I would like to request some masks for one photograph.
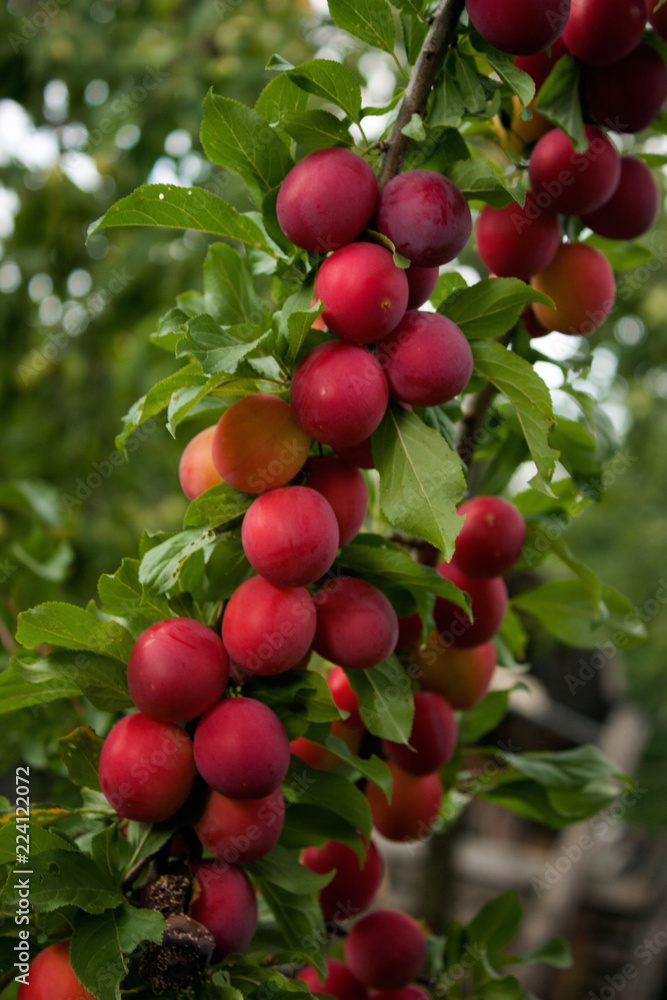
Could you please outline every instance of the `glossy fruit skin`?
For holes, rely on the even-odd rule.
[[[430,299],[439,279],[439,267],[418,267],[412,264],[405,272],[408,281],[409,295],[407,309],[416,309]]]
[[[508,602],[507,591],[502,578],[480,579],[471,577],[465,574],[452,563],[442,562],[436,567],[440,575],[454,583],[459,589],[469,593],[474,620],[473,623],[463,610],[453,603],[439,597],[435,598],[434,619],[438,631],[446,643],[456,647],[468,648],[488,642],[499,630],[504,618]]]
[[[124,717],[115,724],[105,739],[99,763],[100,784],[105,797],[120,816],[148,823],[158,823],[172,815],[186,802],[195,778],[195,766],[192,741],[187,733],[177,725],[158,721],[138,712]]]
[[[304,737],[300,737],[290,742],[291,753],[315,769],[329,771],[335,770],[341,763],[340,758],[327,748]],[[342,740],[352,754],[357,754],[359,750],[364,728],[355,725],[346,720],[336,719],[331,722],[330,734]]]
[[[352,465],[358,468],[369,469],[375,469],[375,464],[372,453],[371,437],[369,436],[355,446],[341,447],[337,447],[336,450],[340,458]]]
[[[194,737],[194,754],[199,772],[209,786],[223,795],[240,799],[258,799],[271,795],[283,781],[289,766],[290,754],[287,734],[277,715],[263,703],[249,698],[239,697],[224,700],[206,713],[198,724]]]
[[[410,674],[418,680],[425,690],[437,692],[443,696],[452,708],[458,711],[465,711],[473,707],[483,699],[488,691],[497,663],[497,658],[493,642],[488,642],[479,646],[463,649],[446,645],[435,630],[423,647],[416,652]]]
[[[341,666],[335,666],[327,676],[327,683],[331,692],[334,702],[339,709],[350,712],[346,721],[351,725],[364,729],[364,724],[360,714],[358,697],[353,690],[345,673]]]
[[[205,926],[215,938],[214,960],[218,961],[230,953],[245,951],[252,940],[257,924],[257,902],[254,890],[246,874],[239,868],[219,861],[206,861],[192,866],[200,891],[190,906],[190,916]]]
[[[164,722],[177,722],[192,719],[206,711],[218,700],[227,684],[229,673],[229,659],[221,639],[211,628],[193,619],[177,617],[155,623],[140,635],[131,652],[128,664],[128,683],[130,696],[135,705],[146,715]]]
[[[365,348],[337,341],[332,341],[317,346],[308,353],[297,366],[290,388],[290,399],[294,414],[299,424],[311,438],[338,449],[357,445],[370,436],[380,423],[386,410],[389,392],[386,378],[376,358]]]
[[[307,486],[321,494],[332,508],[339,530],[339,543],[341,547],[346,545],[358,534],[366,515],[368,504],[368,491],[365,479],[356,467],[335,456],[309,458]]]
[[[391,759],[403,770],[410,774],[422,776],[434,773],[451,759],[457,744],[458,736],[458,729],[454,713],[445,699],[439,693],[422,691],[414,694],[415,712],[408,747],[403,744],[383,739],[382,746],[387,756]]]
[[[509,571],[519,558],[526,536],[526,526],[523,517],[513,504],[497,496],[478,496],[463,503],[458,509],[458,514],[464,518],[464,524],[456,540],[453,561],[460,570],[469,576],[486,579],[502,575]]]
[[[572,243],[562,245],[550,266],[530,280],[532,287],[550,296],[555,304],[555,308],[539,303],[533,303],[533,311],[538,322],[546,329],[572,335],[586,336],[600,327],[612,310],[615,301],[616,289],[613,271],[606,257],[597,249],[586,244]]]
[[[611,197],[620,180],[620,157],[616,148],[602,130],[586,124],[585,130],[589,145],[583,153],[576,152],[571,139],[561,129],[553,129],[540,139],[533,150],[529,164],[530,183],[535,195],[535,204],[543,211],[556,212],[568,215],[578,215],[595,210]]]
[[[587,64],[599,66],[608,65],[621,59],[635,48],[641,41],[647,16],[644,0],[571,0],[570,15],[562,37],[569,51]]]
[[[529,74],[535,83],[536,97],[528,103],[528,107],[532,114],[532,119],[525,120],[520,117],[523,107],[522,103],[515,94],[512,100],[514,113],[511,124],[511,134],[515,136],[525,144],[532,144],[538,140],[553,127],[552,123],[536,109],[537,99],[540,89],[561,57],[567,53],[567,49],[560,36],[555,43],[548,49],[537,54],[525,56],[517,56],[514,61],[516,67]]]
[[[315,873],[322,874],[337,870],[331,882],[319,892],[320,907],[326,920],[341,921],[358,915],[369,907],[379,888],[384,872],[384,865],[378,849],[372,841],[369,843],[364,862],[360,865],[357,855],[348,845],[331,839],[321,847],[309,847],[303,850],[300,859],[300,863]]]
[[[422,635],[423,623],[419,613],[415,612],[414,614],[403,618],[399,618],[399,636],[397,641],[396,650],[405,650],[413,648],[420,640]]]
[[[328,582],[315,596],[317,607],[317,626],[312,648],[325,658],[344,667],[366,669],[383,661],[394,651],[398,635],[398,620],[392,605],[383,593],[366,581],[349,577],[338,577]]]
[[[514,61],[516,67],[529,75],[535,84],[537,94],[558,61],[568,51],[561,35],[549,48],[533,55],[517,56]]]
[[[46,947],[35,956],[29,964],[28,985],[20,983],[16,1000],[95,1000],[95,996],[82,986],[73,971],[69,960],[69,942],[60,942]]]
[[[426,938],[419,924],[407,914],[394,910],[385,909],[372,911],[361,918],[350,930],[345,941],[345,960],[352,972],[367,986],[385,990],[401,988],[420,974],[426,957]]]
[[[475,228],[476,242],[479,255],[486,267],[498,277],[515,277],[525,281],[533,274],[543,270],[553,259],[561,242],[561,233],[558,217],[554,212],[542,211],[536,203],[534,193],[529,191],[523,208],[515,202],[498,210],[486,204],[478,217]]]
[[[458,188],[444,176],[429,170],[410,170],[391,179],[380,193],[376,208],[377,229],[392,240],[398,251],[418,267],[435,267],[453,260],[466,245],[472,230],[471,214],[466,199]]]
[[[276,207],[279,224],[289,239],[298,246],[314,252],[325,253],[350,243],[357,238],[370,220],[377,197],[377,181],[371,166],[357,154],[343,148],[329,148],[316,151],[307,155],[289,171],[279,190]]]
[[[327,975],[322,984],[316,969],[312,966],[307,966],[298,973],[295,978],[305,982],[312,993],[326,993],[340,1000],[367,1000],[367,989],[350,971],[343,962],[336,959],[326,958]]]
[[[269,491],[257,497],[245,514],[242,526],[242,542],[245,554],[253,568],[269,582],[281,587],[300,587],[314,582],[326,573],[332,565],[339,546],[339,529],[335,514],[325,497],[311,488],[302,486],[288,486]]]
[[[358,344],[374,342],[383,338],[397,325],[407,308],[409,289],[405,271],[397,267],[389,250],[376,244],[362,243],[348,244],[336,251],[324,261],[318,272],[315,283],[315,295],[326,305],[322,317],[329,330],[343,340]]]
[[[633,51],[617,62],[605,67],[585,67],[583,75],[583,92],[590,115],[599,123],[618,132],[627,133],[637,133],[650,125],[659,114],[667,95],[667,70],[658,51],[649,43],[641,43]]]
[[[440,314],[412,310],[407,312],[395,330],[378,345],[376,356],[385,372],[391,396],[400,401],[419,406],[436,406],[451,400],[466,388],[473,371],[473,356],[469,342],[457,325]]]
[[[216,859],[232,864],[243,864],[258,860],[271,851],[278,841],[284,824],[285,804],[280,788],[269,795],[258,799],[233,799],[211,790],[203,814],[194,827],[201,843]]]
[[[596,211],[582,217],[582,221],[597,234],[610,239],[630,240],[638,238],[652,228],[657,219],[660,209],[660,191],[651,170],[640,158],[625,155],[621,160],[621,179],[619,185],[609,201]]]
[[[397,842],[409,842],[425,838],[437,821],[442,799],[442,786],[437,774],[422,776],[411,775],[404,771],[393,761],[389,760],[387,764],[392,775],[393,787],[390,802],[377,786],[368,782],[365,793],[372,813],[374,826],[387,839]]]
[[[253,494],[257,494],[286,484],[297,474],[306,461],[310,445],[309,437],[298,424],[287,402],[279,397],[266,393],[258,393],[239,400],[225,411],[217,424],[212,445],[212,456],[214,465],[222,479],[237,490]]]
[[[222,479],[214,466],[212,456],[212,444],[216,429],[214,425],[203,430],[193,437],[184,449],[179,464],[179,479],[181,487],[187,498],[192,500],[210,488],[221,483]]]
[[[466,0],[466,8],[471,21],[483,38],[502,51],[517,55],[529,55],[541,52],[551,46],[561,34],[567,22],[570,6],[569,0],[504,0],[503,4],[494,0]]]
[[[310,649],[316,626],[316,612],[311,596],[304,587],[278,587],[259,576],[243,582],[228,601],[223,615],[222,632],[223,641],[231,659],[242,669],[261,676],[275,675],[297,665]]]

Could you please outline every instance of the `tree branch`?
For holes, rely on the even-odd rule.
[[[465,0],[442,0],[431,21],[429,30],[416,62],[399,111],[398,116],[385,143],[386,151],[378,179],[380,188],[400,172],[411,140],[401,132],[404,126],[410,122],[413,114],[423,115],[430,92],[448,49],[452,43],[456,33],[456,28],[465,4]]]
[[[457,447],[457,452],[464,465],[470,466],[474,453],[479,442],[480,433],[484,426],[489,408],[497,392],[496,388],[489,381],[480,391],[465,398],[462,407],[462,417],[458,424]]]

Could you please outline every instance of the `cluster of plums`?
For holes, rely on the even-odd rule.
[[[588,148],[578,153],[569,137],[533,108],[533,119],[524,121],[515,113],[511,131],[523,143],[534,144],[528,162],[530,188],[524,208],[514,204],[499,210],[486,205],[476,224],[477,249],[484,264],[497,276],[521,278],[554,300],[554,308],[537,302],[524,316],[530,335],[539,337],[552,330],[584,336],[599,327],[609,315],[615,300],[615,278],[606,257],[594,247],[580,242],[562,243],[559,216],[578,216],[596,235],[615,240],[632,240],[646,233],[656,221],[660,206],[659,190],[649,167],[638,157],[620,154],[604,129],[633,134],[647,127],[659,114],[667,93],[667,72],[659,51],[642,37],[648,16],[658,33],[666,35],[665,7],[653,14],[654,0],[582,0],[543,2],[516,0],[511,5],[467,0],[468,15],[483,36],[499,48],[518,55],[514,64],[532,77],[538,91],[558,61],[569,52],[581,65],[581,104],[589,123],[585,126]]]

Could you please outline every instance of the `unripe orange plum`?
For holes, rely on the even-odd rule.
[[[400,988],[419,976],[425,963],[427,943],[425,935],[418,923],[408,915],[399,911],[386,909],[373,911],[361,918],[350,930],[345,941],[345,960],[352,972],[367,986],[385,990]]]
[[[82,986],[71,967],[69,956],[69,942],[60,942],[48,946],[38,953],[29,965],[28,984],[20,983],[16,1000],[95,1000],[94,996]]]
[[[534,203],[543,211],[568,215],[579,215],[596,209],[611,197],[620,180],[620,157],[618,151],[603,131],[587,124],[585,130],[589,145],[583,153],[575,152],[572,140],[562,129],[553,129],[540,139],[533,150],[529,164],[530,183],[534,193]]]
[[[636,133],[649,126],[660,113],[667,94],[667,71],[661,56],[654,46],[643,43],[623,58],[608,66],[600,67],[588,66],[584,68],[583,83],[583,93],[591,116],[600,124],[621,133]]]
[[[369,843],[363,864],[361,864],[355,852],[347,845],[332,839],[321,847],[308,847],[302,851],[300,862],[314,873],[325,874],[335,869],[334,879],[319,892],[320,907],[326,920],[339,921],[356,916],[368,908],[377,892],[383,877],[384,865],[378,849],[373,842]]]
[[[451,758],[456,748],[458,737],[458,728],[452,708],[440,694],[430,691],[414,693],[415,712],[409,739],[409,746],[384,739],[382,743],[385,753],[402,769],[410,774],[421,776],[431,774],[447,763]]]
[[[615,301],[616,287],[612,269],[606,257],[598,249],[583,243],[569,243],[561,246],[551,265],[531,279],[531,286],[547,295],[556,303],[553,308],[541,303],[533,303],[533,310],[538,322],[546,329],[572,335],[588,335],[601,326],[612,310]]]
[[[366,669],[383,661],[394,651],[398,635],[398,620],[392,605],[383,593],[367,581],[348,577],[337,577],[326,584],[315,596],[317,608],[317,624],[313,647],[321,656],[344,667]]]
[[[212,455],[212,444],[216,429],[214,425],[199,432],[186,446],[182,454],[179,465],[179,479],[181,487],[188,499],[192,500],[210,488],[221,483],[222,479],[214,465]]]
[[[104,741],[99,764],[100,785],[106,798],[120,816],[146,823],[157,823],[173,815],[186,801],[194,783],[195,769],[192,741],[187,733],[177,725],[156,720],[138,712],[124,717],[114,725]]]
[[[419,776],[408,774],[390,759],[387,763],[392,776],[393,786],[390,800],[388,800],[383,791],[374,784],[368,783],[365,792],[376,829],[386,838],[393,841],[413,841],[425,838],[437,821],[442,800],[442,785],[437,774]]]
[[[456,539],[453,563],[468,576],[488,579],[506,574],[518,560],[526,537],[526,526],[523,517],[513,504],[497,496],[479,496],[466,501],[459,507],[458,512],[464,519],[464,524]]]
[[[211,789],[203,814],[194,827],[201,843],[216,859],[232,864],[248,863],[258,860],[271,851],[278,841],[284,824],[285,804],[280,788],[259,799],[232,799]]]
[[[133,647],[128,664],[128,684],[130,696],[135,704],[143,713],[161,721],[171,722],[186,721],[203,713],[218,700],[226,686],[229,675],[229,660],[221,639],[212,629],[193,619],[176,617],[155,623],[142,633]]]
[[[323,993],[328,994],[340,1000],[367,1000],[367,989],[352,973],[343,962],[336,959],[326,958],[327,975],[321,984],[318,973],[314,966],[307,966],[300,971],[295,978],[305,982],[312,993]]]
[[[341,339],[359,344],[374,342],[383,338],[396,326],[407,308],[409,289],[405,271],[397,267],[389,250],[376,244],[362,242],[348,245],[336,251],[324,261],[316,277],[315,292],[325,307],[322,317],[329,330]]]
[[[571,11],[562,37],[569,51],[585,63],[598,66],[608,65],[621,59],[635,48],[641,41],[647,17],[646,0],[571,0]]]
[[[325,253],[350,243],[356,239],[371,219],[377,196],[377,181],[371,166],[357,154],[342,148],[327,148],[310,153],[292,168],[285,178],[279,190],[276,207],[279,224],[290,240],[298,246],[310,251]]]
[[[529,55],[540,52],[555,43],[566,25],[570,7],[570,0],[474,0],[466,0],[466,7],[471,22],[483,38],[502,51],[519,55]]]
[[[240,868],[217,861],[206,861],[193,866],[196,884],[194,897],[190,907],[190,915],[206,927],[215,939],[214,959],[218,961],[230,953],[245,951],[252,940],[257,924],[257,902],[254,890],[246,874]]]
[[[473,578],[464,573],[453,563],[442,562],[436,567],[440,575],[454,583],[459,588],[470,596],[473,620],[457,605],[440,597],[435,598],[434,619],[437,628],[446,643],[456,646],[467,648],[480,645],[490,640],[499,630],[504,618],[508,602],[507,591],[502,577],[488,579]]]
[[[330,569],[339,546],[339,527],[334,511],[324,496],[312,488],[301,486],[287,486],[266,492],[255,499],[244,516],[242,528],[242,541],[245,554],[253,568],[267,580],[277,586],[298,587],[315,582]]]
[[[311,440],[296,421],[288,403],[279,397],[265,393],[258,393],[239,400],[225,411],[216,426],[212,447],[213,463],[222,479],[236,489],[248,493],[255,494],[284,485],[296,475],[306,461]]]
[[[437,692],[443,696],[453,709],[460,711],[468,710],[480,702],[488,691],[497,663],[495,648],[492,642],[469,648],[459,648],[445,644],[438,632],[434,631],[421,649],[416,652],[413,667],[417,678],[425,690]]]
[[[554,212],[542,211],[536,203],[534,194],[528,191],[524,208],[514,202],[504,208],[497,209],[485,204],[477,220],[475,231],[477,248],[481,259],[488,269],[499,277],[515,277],[525,281],[532,275],[544,269],[553,259],[561,242],[561,235],[558,217]]]
[[[633,240],[644,234],[654,225],[660,210],[660,194],[658,186],[651,170],[643,161],[636,157],[628,155],[621,158],[621,180],[611,199],[594,212],[582,217],[582,221],[597,234],[610,239]]]
[[[279,786],[287,773],[290,758],[289,741],[285,730],[277,715],[266,705],[254,699],[238,697],[224,700],[207,712],[200,721],[194,734],[194,754],[198,770],[209,786],[223,795],[240,799],[258,799],[271,795]]]

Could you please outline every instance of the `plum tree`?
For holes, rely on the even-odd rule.
[[[405,272],[408,281],[409,293],[407,309],[417,309],[430,298],[437,285],[439,277],[439,267],[418,267],[412,264]]]
[[[407,308],[409,289],[405,271],[397,267],[389,250],[376,244],[362,242],[345,246],[331,254],[320,267],[315,282],[315,293],[325,306],[322,317],[329,330],[341,339],[359,344],[374,342],[384,337],[397,325]]]
[[[571,0],[571,10],[563,35],[563,40],[569,51],[585,63],[593,65],[608,65],[619,60],[633,50],[641,41],[647,17],[646,0]]]
[[[307,250],[326,253],[350,243],[358,237],[372,216],[377,196],[377,182],[374,171],[362,157],[344,148],[329,148],[315,151],[307,155],[290,170],[280,187],[276,205],[278,221],[283,231],[294,244]]]
[[[222,630],[223,642],[233,662],[252,674],[269,675],[281,673],[299,663],[311,647],[316,627],[316,610],[312,599],[306,588],[276,586],[258,575],[243,582],[228,601],[223,615]]]
[[[376,356],[386,375],[390,393],[396,400],[418,406],[438,406],[450,400],[463,391],[470,379],[473,369],[472,350],[466,337],[455,323],[440,314],[412,310],[407,312],[394,331],[378,345]]]
[[[218,700],[226,686],[229,675],[229,660],[222,640],[212,629],[194,619],[177,617],[155,623],[141,634],[133,647],[128,663],[128,684],[130,696],[135,705],[145,714],[161,721],[171,722],[186,721],[203,713]]]
[[[391,798],[387,799],[385,793],[376,785],[368,783],[365,792],[376,829],[387,839],[398,842],[420,840],[426,836],[437,821],[443,795],[441,782],[437,774],[418,776],[407,773],[393,761],[389,759],[388,766],[392,776],[392,789]]]
[[[636,133],[649,126],[659,114],[667,94],[667,71],[661,56],[654,46],[648,43],[641,43],[632,52],[608,66],[585,66],[583,76],[583,93],[589,113],[598,123],[621,133]]]
[[[317,970],[312,966],[307,966],[297,973],[296,978],[306,983],[312,993],[323,993],[328,994],[340,1000],[367,1000],[367,988],[352,973],[342,961],[330,958],[326,959],[327,975],[321,983]]]
[[[368,505],[368,489],[363,476],[356,467],[336,456],[314,457],[309,458],[307,486],[321,494],[328,502],[332,509],[338,525],[339,533],[339,544],[344,547],[357,535],[365,518]]]
[[[413,918],[397,910],[383,909],[373,911],[360,918],[349,931],[345,943],[345,961],[353,973],[367,986],[383,990],[393,990],[406,985],[421,973],[426,957],[426,938],[420,926]]]
[[[410,672],[426,691],[436,691],[443,696],[452,708],[458,711],[466,711],[478,704],[487,693],[497,664],[497,656],[493,642],[488,642],[476,647],[460,648],[446,644],[435,630],[429,637],[425,645],[415,652]]]
[[[533,311],[537,320],[544,328],[572,335],[588,335],[601,326],[613,308],[616,292],[614,274],[607,258],[595,247],[582,243],[570,243],[562,245],[549,267],[531,279],[531,285],[554,300],[554,307],[539,303],[533,303]]]
[[[528,55],[540,52],[555,43],[566,25],[570,8],[570,0],[504,0],[503,4],[495,0],[466,0],[466,6],[471,22],[483,38],[502,51],[518,55]]]
[[[229,954],[246,950],[255,932],[258,912],[256,896],[250,880],[243,870],[230,864],[214,861],[204,861],[193,866],[192,870],[196,879],[197,889],[190,907],[190,915],[208,929],[215,939],[214,960],[220,960]]]
[[[298,473],[306,461],[310,445],[310,438],[299,425],[286,401],[270,393],[258,393],[242,398],[225,410],[216,427],[213,439],[212,454],[214,466],[224,481],[236,489],[248,493],[255,494],[284,485]]]
[[[451,759],[457,744],[458,736],[458,729],[455,717],[451,707],[441,695],[432,691],[423,691],[414,693],[414,717],[409,739],[409,746],[384,739],[382,743],[385,753],[403,770],[410,774],[421,776],[434,773]]]
[[[620,180],[620,157],[616,148],[604,132],[594,126],[586,125],[585,131],[589,144],[583,153],[576,152],[569,136],[562,129],[552,129],[538,141],[532,152],[529,163],[529,175],[537,206],[542,209],[567,215],[578,215],[595,210],[611,197]]]
[[[489,578],[500,576],[509,571],[519,558],[526,536],[526,526],[523,517],[513,504],[497,496],[479,496],[466,501],[458,508],[458,514],[464,518],[464,524],[456,540],[453,561],[458,568],[470,577]]]
[[[279,786],[285,777],[289,766],[290,752],[287,734],[277,715],[261,701],[243,697],[224,700],[208,711],[199,722],[194,735],[194,756],[199,772],[210,787],[228,797],[240,799],[258,799],[271,795]]]
[[[95,1000],[95,996],[82,986],[71,967],[69,956],[69,942],[60,942],[46,946],[30,963],[28,974],[28,984],[22,983],[18,987],[17,1000]]]
[[[447,178],[431,170],[412,170],[398,175],[388,182],[379,195],[376,210],[377,229],[392,240],[398,251],[416,266],[428,268],[444,264],[454,259],[466,245],[472,230],[471,214],[466,199],[458,188]]]
[[[290,399],[295,418],[306,433],[316,440],[339,449],[360,444],[378,427],[386,410],[388,399],[388,387],[385,375],[377,359],[366,348],[336,341],[331,341],[317,346],[304,357],[295,370],[290,387]]]
[[[317,623],[313,647],[321,656],[341,666],[362,669],[368,668],[382,662],[394,651],[398,635],[398,619],[390,602],[380,590],[364,580],[348,577],[338,577],[331,581],[314,596],[317,606]]]
[[[438,596],[434,608],[434,619],[437,629],[446,644],[467,648],[480,645],[488,641],[498,632],[506,612],[508,600],[506,587],[501,577],[487,579],[473,578],[464,573],[452,562],[442,562],[437,567],[438,572],[470,597],[473,620],[456,604]]]
[[[384,872],[384,864],[376,845],[371,841],[368,845],[364,861],[360,863],[356,853],[348,845],[331,839],[321,847],[308,847],[302,851],[300,861],[306,867],[319,874],[325,874],[335,870],[334,878],[320,890],[319,897],[320,906],[325,919],[333,921],[346,920],[359,914],[368,908],[378,891]]]
[[[534,274],[544,269],[553,259],[561,242],[561,235],[558,217],[555,212],[541,211],[536,202],[535,193],[528,191],[524,208],[516,203],[498,209],[486,204],[478,216],[475,228],[476,244],[480,258],[489,270],[500,277],[515,277],[526,281]]]
[[[247,863],[258,860],[270,852],[278,841],[284,824],[285,802],[279,787],[267,796],[256,799],[234,799],[211,790],[202,815],[194,827],[201,843],[216,859],[232,864]]]
[[[631,240],[643,235],[654,225],[660,211],[660,193],[652,172],[644,162],[635,156],[627,155],[621,158],[621,178],[617,189],[609,200],[594,212],[583,215],[581,220],[597,234],[610,239]]]
[[[112,728],[104,741],[99,762],[99,781],[104,795],[120,816],[146,823],[157,823],[173,815],[185,802],[192,788],[196,774],[192,740],[187,733],[177,725],[159,721],[138,712],[123,717]]]
[[[335,513],[327,500],[319,491],[303,486],[289,486],[271,490],[257,497],[246,512],[242,526],[242,542],[245,554],[253,568],[269,582],[282,587],[299,587],[313,582],[326,573],[332,565],[339,546],[339,528]]]
[[[179,465],[179,479],[181,487],[187,498],[192,500],[210,488],[221,483],[222,479],[213,462],[212,453],[212,445],[216,430],[214,425],[203,430],[193,437],[186,446],[182,454]]]
[[[358,696],[353,690],[343,669],[339,666],[334,666],[327,676],[327,683],[332,695],[334,702],[338,708],[349,713],[346,723],[359,728],[363,728],[364,724],[360,714]]]

